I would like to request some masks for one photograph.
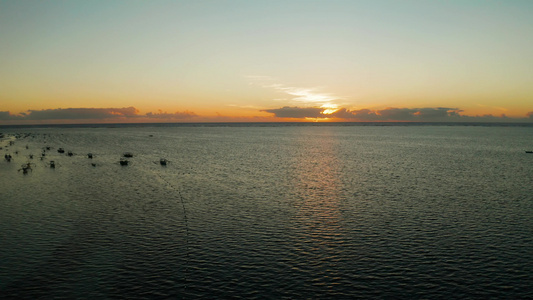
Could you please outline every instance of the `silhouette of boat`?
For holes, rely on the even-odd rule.
[[[119,165],[126,166],[127,166],[129,162],[128,160],[124,159],[120,159],[119,163],[121,164]]]
[[[123,157],[129,158],[133,157],[133,154],[130,152],[124,152],[123,155]]]
[[[533,153],[533,150],[526,150],[525,153]]]
[[[23,171],[23,174],[27,174],[29,172],[27,171],[32,171],[31,163],[28,162],[28,163],[22,165],[21,167],[22,168],[18,170],[21,171]]]
[[[58,151],[58,153],[63,153],[66,151],[62,148],[60,148],[56,151]]]

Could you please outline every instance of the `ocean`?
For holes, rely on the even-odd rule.
[[[493,298],[520,299],[533,298],[533,153],[533,129],[532,125],[385,124],[171,124],[0,127],[6,139],[2,141],[0,168],[0,299],[37,299],[329,299],[482,299]],[[125,166],[119,163],[125,151],[133,155]],[[3,157],[9,153],[14,158],[9,162]]]

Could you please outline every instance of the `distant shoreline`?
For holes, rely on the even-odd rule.
[[[18,124],[0,125],[0,130],[12,128],[121,128],[144,127],[305,127],[344,126],[472,126],[495,127],[533,127],[533,123],[513,122],[431,122],[217,122],[213,123],[98,123],[76,124]]]

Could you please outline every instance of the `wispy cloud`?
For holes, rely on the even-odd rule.
[[[477,106],[480,107],[492,110],[493,111],[502,111],[500,112],[504,113],[508,111],[508,109],[503,107],[497,106],[491,106],[483,104],[477,103]]]
[[[228,104],[225,106],[236,108],[242,109],[255,110],[260,110],[263,109],[259,106],[253,105],[246,105],[232,104]]]
[[[296,87],[278,83],[276,79],[269,76],[257,75],[247,76],[247,77],[251,84],[260,86],[264,88],[268,88],[285,94],[289,96],[288,99],[280,99],[282,100],[292,102],[292,104],[309,105],[313,105],[325,107],[332,107],[336,106],[335,102],[341,99],[341,98],[331,93],[323,92],[321,87]]]

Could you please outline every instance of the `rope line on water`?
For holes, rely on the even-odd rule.
[[[182,195],[180,189],[173,185],[160,174],[157,174],[165,183],[177,193],[181,203],[183,211],[185,228],[186,232],[186,236],[185,240],[186,244],[186,263],[184,275],[185,286],[184,287],[185,291],[187,288],[187,279],[189,264],[189,256],[190,252],[189,241],[189,229],[187,213],[185,203],[184,197]]]

